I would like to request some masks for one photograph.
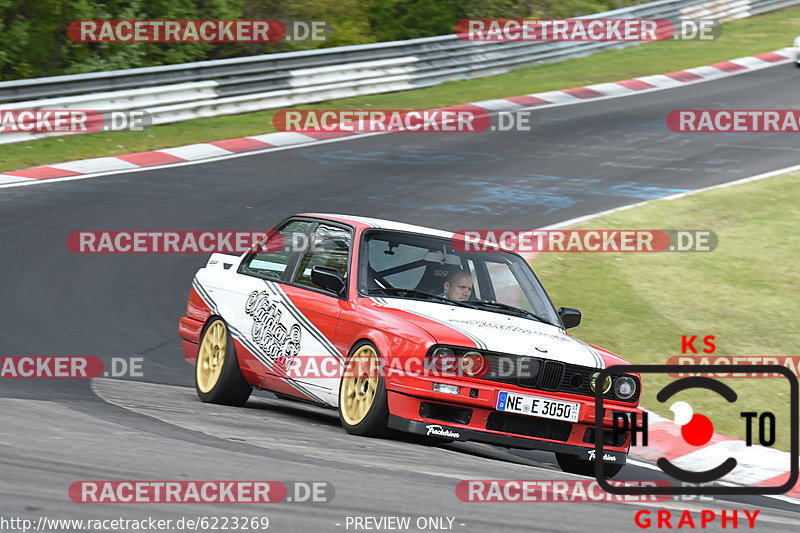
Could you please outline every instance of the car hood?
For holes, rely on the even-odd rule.
[[[404,311],[403,318],[428,332],[438,344],[474,346],[484,350],[560,361],[589,367],[604,368],[604,359],[596,350],[587,344],[566,334],[562,328],[529,319],[498,312],[473,309],[441,303],[398,298],[379,298],[372,301],[383,307]]]

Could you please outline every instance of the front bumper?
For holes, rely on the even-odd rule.
[[[397,430],[446,439],[481,442],[507,447],[540,450],[569,454],[583,460],[592,460],[595,450],[594,428],[595,424],[594,398],[521,388],[481,380],[467,381],[445,377],[396,376],[387,383],[387,393],[390,413],[389,426]],[[496,409],[498,393],[502,390],[512,391],[523,394],[547,397],[581,403],[581,412],[577,423],[565,422],[503,412]],[[630,436],[623,436],[616,442],[606,441],[603,447],[609,463],[625,464],[630,442]],[[605,406],[603,427],[612,428],[612,411],[641,414],[642,410],[635,406],[610,403]],[[456,385],[462,389],[458,395],[433,392],[432,386],[434,382]],[[611,431],[605,431],[606,438],[610,437]]]
[[[594,453],[594,448],[585,448],[572,445],[486,432],[428,422],[424,422],[405,419],[391,414],[388,420],[388,427],[400,431],[422,435],[462,441],[470,441],[486,443],[504,447],[545,451],[549,452],[570,454],[584,460],[593,460],[589,452]],[[626,464],[627,453],[604,450],[604,461],[616,464]]]

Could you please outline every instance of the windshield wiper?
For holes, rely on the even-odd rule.
[[[440,301],[453,305],[459,305],[465,307],[471,307],[465,302],[455,301],[448,298],[427,293],[419,290],[394,287],[388,287],[386,288],[376,288],[368,290],[368,294],[404,295],[415,297]]]
[[[477,301],[471,301],[467,303],[477,306],[482,306],[505,310],[510,311],[529,316],[543,323],[553,325],[551,322],[540,316],[526,309],[494,301],[483,301],[479,300]]]

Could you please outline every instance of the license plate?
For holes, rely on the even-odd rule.
[[[510,392],[500,391],[497,401],[497,410],[550,419],[572,422],[577,422],[579,417],[580,409],[580,404],[575,402],[571,402],[521,394]]]

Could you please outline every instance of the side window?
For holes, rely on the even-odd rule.
[[[311,279],[311,269],[315,266],[319,266],[336,269],[343,278],[347,278],[347,268],[349,252],[351,246],[352,236],[349,230],[323,224],[319,224],[311,239],[310,246],[303,257],[295,274],[294,282],[316,288]]]
[[[241,270],[241,273],[278,280],[281,279],[293,255],[293,251],[296,242],[304,242],[305,232],[312,223],[305,221],[290,221],[278,230],[284,240],[284,246],[281,250],[273,252],[257,253],[247,259]]]

